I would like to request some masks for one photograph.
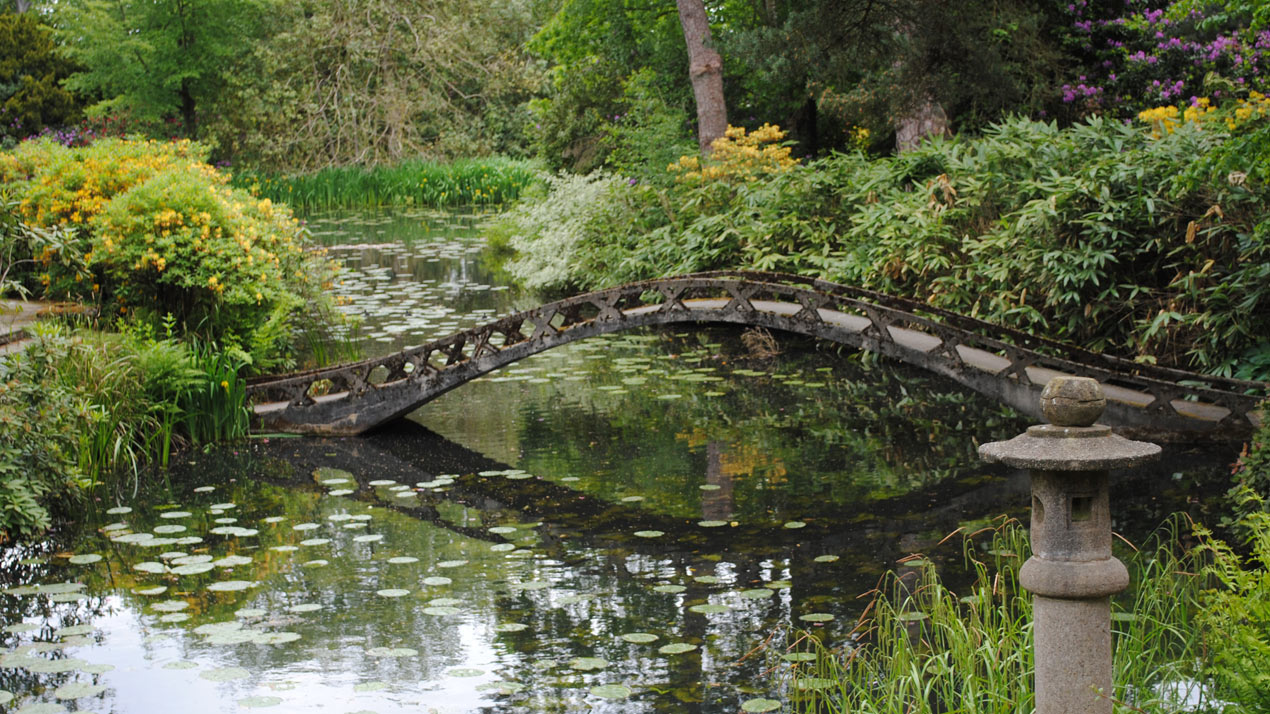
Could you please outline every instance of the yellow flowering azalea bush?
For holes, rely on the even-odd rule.
[[[14,191],[19,218],[31,226],[76,231],[81,260],[70,266],[53,255],[34,256],[41,267],[31,281],[45,297],[96,300],[108,314],[130,313],[152,321],[171,314],[184,332],[246,350],[261,368],[287,350],[293,314],[300,306],[322,301],[321,284],[331,269],[327,261],[304,249],[303,230],[287,208],[230,186],[227,177],[203,161],[203,148],[188,142],[157,142],[111,139],[72,149],[47,141],[29,141],[0,157],[0,179]]]
[[[782,173],[791,169],[799,163],[791,155],[791,147],[783,141],[787,134],[778,126],[766,123],[750,133],[743,127],[728,126],[724,136],[713,141],[709,157],[704,160],[695,155],[684,156],[668,166],[668,170],[677,175],[677,179],[684,182],[707,181],[754,181],[761,177]]]
[[[1138,120],[1150,124],[1152,136],[1157,139],[1173,132],[1184,123],[1191,123],[1202,127],[1211,124],[1223,126],[1228,130],[1233,131],[1254,119],[1270,116],[1270,97],[1254,91],[1245,98],[1226,103],[1220,109],[1208,98],[1197,98],[1189,105],[1182,108],[1172,105],[1160,106],[1147,109],[1138,114]]]

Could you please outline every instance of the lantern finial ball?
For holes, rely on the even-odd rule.
[[[1051,379],[1042,392],[1040,400],[1042,416],[1052,425],[1066,427],[1090,427],[1101,417],[1106,405],[1106,399],[1097,380],[1086,377],[1060,376]]]

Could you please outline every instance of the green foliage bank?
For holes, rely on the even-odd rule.
[[[799,167],[756,175],[714,168],[672,181],[600,179],[556,181],[552,195],[511,211],[496,231],[496,238],[517,251],[510,272],[559,289],[587,288],[708,269],[737,268],[794,272],[920,299],[929,304],[1133,358],[1264,380],[1270,373],[1270,198],[1270,118],[1252,115],[1231,128],[1221,121],[1189,122],[1157,138],[1141,126],[1094,118],[1066,129],[1017,117],[986,129],[982,137],[936,140],[902,156],[871,159],[861,154],[838,154]]]

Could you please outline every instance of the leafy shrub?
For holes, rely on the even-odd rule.
[[[570,231],[569,253],[554,281],[587,288],[704,269],[741,268],[794,272],[919,299],[933,305],[1126,356],[1230,375],[1267,350],[1270,316],[1270,185],[1263,178],[1270,153],[1270,119],[1252,116],[1232,134],[1223,122],[1188,123],[1155,139],[1144,127],[1095,119],[1067,128],[1019,118],[992,127],[981,137],[932,141],[901,156],[871,160],[860,154],[837,155],[788,171],[743,182],[683,182],[664,187],[613,185]],[[547,214],[519,208],[521,252],[555,254],[534,242],[551,233]]]
[[[510,274],[526,286],[538,289],[564,287],[573,275],[573,263],[578,246],[587,236],[586,229],[603,196],[622,180],[605,172],[595,172],[586,176],[565,174],[544,177],[547,188],[545,197],[527,199],[506,215],[494,230],[494,241],[505,243],[519,255],[508,267]]]
[[[12,152],[0,155],[0,179],[8,183],[18,199],[18,216],[35,228],[73,230],[78,238],[70,248],[85,253],[83,262],[68,266],[60,249],[33,256],[42,265],[30,277],[30,284],[46,297],[72,297],[98,301],[111,312],[129,311],[157,325],[162,315],[174,315],[178,329],[226,347],[241,347],[250,355],[254,369],[267,369],[285,359],[295,310],[324,300],[320,288],[330,268],[322,259],[305,252],[302,230],[286,208],[227,185],[228,178],[202,161],[203,149],[194,143],[105,139],[85,147],[66,147],[45,139],[25,143]]]
[[[78,117],[80,108],[76,98],[61,85],[74,69],[72,64],[57,54],[51,29],[42,22],[40,13],[0,13],[0,146],[37,133],[49,126],[59,126]]]
[[[678,179],[685,182],[722,180],[727,181],[753,181],[760,177],[784,173],[797,165],[797,160],[792,158],[790,146],[781,144],[786,134],[779,127],[765,123],[758,129],[747,134],[746,128],[729,126],[724,135],[712,142],[710,155],[703,160],[696,155],[681,156],[678,162],[668,166],[668,170],[679,175]]]

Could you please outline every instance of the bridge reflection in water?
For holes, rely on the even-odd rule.
[[[905,299],[824,281],[783,274],[724,271],[646,281],[570,297],[384,357],[300,373],[255,379],[247,386],[257,422],[266,430],[347,436],[360,433],[405,415],[443,394],[485,374],[535,354],[588,337],[649,326],[716,323],[746,325],[796,333],[873,351],[946,377],[1036,418],[1040,391],[1052,377],[1066,374],[1099,379],[1109,402],[1102,421],[1124,432],[1161,441],[1195,438],[1245,438],[1261,420],[1256,404],[1269,393],[1267,384],[1204,375],[1102,355]]]

